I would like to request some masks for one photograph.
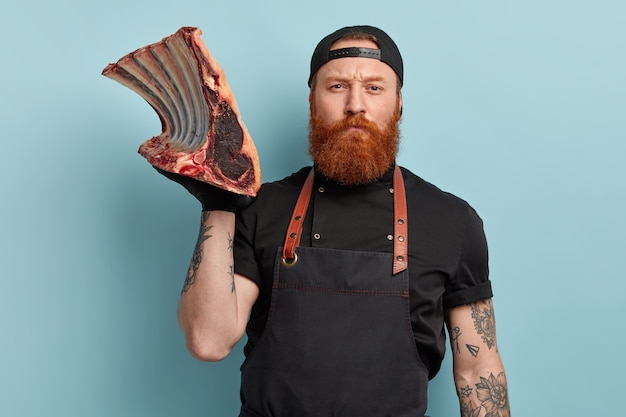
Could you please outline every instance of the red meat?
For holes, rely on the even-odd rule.
[[[143,47],[122,57],[117,63],[108,65],[103,71],[103,75],[119,82],[142,96],[156,111],[162,123],[162,133],[144,142],[138,151],[150,164],[163,170],[188,176],[235,193],[254,196],[260,187],[261,177],[258,153],[240,115],[236,102],[223,71],[201,40],[201,30],[193,27],[183,27],[174,34],[163,39],[159,42]]]

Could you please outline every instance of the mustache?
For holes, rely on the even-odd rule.
[[[345,118],[334,123],[333,125],[329,126],[329,130],[340,131],[347,130],[351,128],[357,128],[361,129],[366,130],[375,134],[381,132],[377,124],[367,119],[364,115],[360,114],[350,115]]]

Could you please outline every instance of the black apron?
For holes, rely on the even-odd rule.
[[[313,185],[313,171],[305,183],[291,220],[284,247],[278,250],[275,265],[270,310],[265,329],[259,341],[242,366],[241,417],[424,417],[427,401],[428,372],[418,355],[410,320],[407,244],[406,199],[401,171],[397,166],[394,175],[394,253],[365,252],[305,247],[298,247],[302,225]]]

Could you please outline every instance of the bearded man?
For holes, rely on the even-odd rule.
[[[403,61],[395,43],[385,32],[369,25],[342,28],[322,39],[312,55],[310,79],[310,154],[314,163],[280,181],[263,185],[254,201],[171,174],[202,202],[203,211],[199,236],[180,301],[179,319],[190,352],[200,360],[215,361],[225,358],[245,332],[248,337],[242,371],[240,417],[316,416],[422,417],[426,414],[428,381],[438,373],[444,354],[446,325],[450,335],[453,358],[453,374],[463,416],[510,416],[504,369],[497,348],[486,242],[481,219],[465,201],[442,191],[395,163],[399,140],[399,125],[402,109]]]

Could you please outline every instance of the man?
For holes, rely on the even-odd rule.
[[[466,202],[441,190],[395,164],[402,104],[403,63],[393,39],[381,30],[370,26],[345,27],[324,38],[315,49],[311,62],[310,87],[310,151],[315,169],[308,167],[280,181],[263,185],[254,201],[169,173],[203,203],[200,233],[180,300],[179,319],[191,354],[207,362],[223,359],[247,331],[246,359],[242,367],[241,416],[395,416],[424,417],[427,408],[427,382],[438,372],[445,349],[444,322],[450,335],[455,379],[462,416],[510,416],[504,369],[497,349],[491,287],[488,277],[487,248],[481,220]]]

